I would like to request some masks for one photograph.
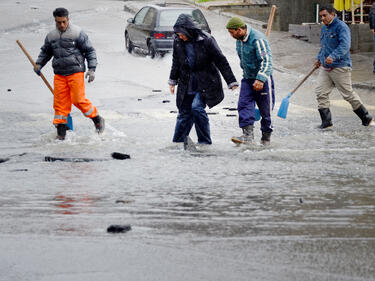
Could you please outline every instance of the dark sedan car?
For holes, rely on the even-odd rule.
[[[163,56],[167,52],[173,50],[173,42],[174,36],[173,27],[179,15],[184,13],[191,15],[202,29],[210,33],[211,31],[205,18],[201,11],[196,8],[188,6],[183,6],[147,5],[139,10],[135,17],[127,20],[128,24],[125,30],[125,46],[129,53],[133,52],[134,47],[137,47],[147,51],[149,55],[153,58],[157,55]]]

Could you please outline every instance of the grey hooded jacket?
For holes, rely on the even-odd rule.
[[[53,57],[52,65],[55,74],[66,76],[79,72],[85,72],[85,59],[87,60],[88,68],[91,70],[95,71],[97,63],[96,52],[88,38],[87,34],[79,27],[71,24],[68,27],[63,33],[56,28],[54,31],[49,32],[45,39],[44,45],[41,47],[41,51],[37,59],[36,63],[42,67]]]

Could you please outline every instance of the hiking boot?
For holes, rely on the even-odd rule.
[[[267,146],[265,145],[270,145],[270,142],[271,132],[262,132],[261,143],[261,144]]]
[[[248,144],[252,143],[254,139],[254,135],[253,130],[254,126],[253,125],[249,125],[247,126],[242,128],[243,132],[243,135],[239,137],[232,137],[231,141],[237,144]]]
[[[364,126],[368,126],[373,122],[373,118],[368,112],[366,108],[362,105],[357,109],[353,111],[362,121],[362,125]]]
[[[333,126],[331,119],[331,113],[329,108],[318,108],[322,122],[320,126],[318,128],[322,129],[322,130],[330,128],[334,127]]]
[[[97,115],[96,117],[92,118],[93,121],[95,125],[96,130],[98,134],[102,134],[105,128],[105,122],[104,118],[100,117],[102,116]]]
[[[56,127],[57,130],[57,134],[56,139],[60,140],[64,140],[66,136],[66,132],[68,129],[67,125],[65,124],[57,124]]]

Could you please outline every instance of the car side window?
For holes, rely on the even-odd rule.
[[[154,8],[150,8],[144,19],[144,25],[150,26],[151,25],[154,23],[154,19],[156,18],[156,10]]]
[[[136,15],[134,19],[134,23],[139,25],[142,24],[143,24],[145,16],[150,8],[151,7],[145,7],[141,9]]]
[[[201,25],[206,25],[206,22],[204,17],[201,11],[199,10],[194,10],[192,13],[193,18]]]

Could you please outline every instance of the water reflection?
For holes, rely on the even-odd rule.
[[[52,204],[57,208],[56,211],[57,214],[70,215],[84,214],[88,214],[92,213],[91,207],[92,208],[96,200],[88,195],[80,196],[67,196],[60,194],[56,195],[53,199],[55,202]]]

